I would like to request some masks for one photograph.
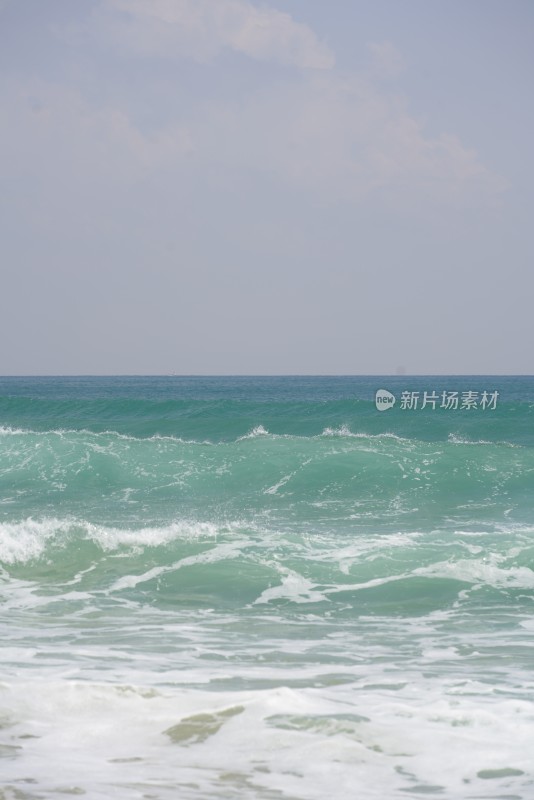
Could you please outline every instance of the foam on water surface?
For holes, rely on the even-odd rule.
[[[302,800],[436,796],[448,800],[534,797],[532,634],[534,590],[534,403],[534,380],[467,378],[414,380],[412,388],[500,388],[500,403],[493,413],[375,411],[374,394],[379,385],[397,393],[409,379],[225,379],[0,379],[0,799],[55,800],[59,797],[173,799],[253,798]]]
[[[39,796],[50,797],[70,786],[92,796],[143,797],[149,786],[153,797],[166,798],[179,789],[180,796],[193,797],[206,793],[224,798],[229,790],[244,796],[270,797],[277,790],[283,797],[344,798],[352,793],[365,797],[416,796],[422,792],[451,797],[500,797],[505,793],[528,797],[533,785],[529,733],[533,721],[531,704],[523,701],[451,695],[448,686],[427,682],[362,690],[356,682],[333,688],[276,688],[252,691],[214,692],[142,687],[130,684],[110,685],[81,682],[12,683],[0,685],[0,696],[4,712],[1,733],[5,785],[20,787],[27,779],[37,783]]]

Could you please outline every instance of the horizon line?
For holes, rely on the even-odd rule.
[[[534,377],[534,373],[494,373],[470,372],[448,373],[443,372],[433,373],[178,373],[170,372],[168,373],[22,373],[0,374],[0,379],[7,378],[336,378],[340,377],[383,378],[456,377]]]

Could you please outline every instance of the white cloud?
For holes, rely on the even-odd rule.
[[[476,152],[465,147],[457,136],[449,134],[428,137],[422,124],[409,112],[405,103],[380,85],[381,78],[394,78],[404,67],[404,57],[390,41],[375,42],[367,45],[372,59],[365,73],[343,75],[333,68],[334,58],[308,26],[294,21],[290,15],[268,6],[256,6],[248,0],[100,0],[99,34],[135,56],[187,57],[208,62],[226,47],[254,58],[316,69],[305,70],[246,96],[225,96],[214,100],[200,95],[189,97],[187,117],[188,142],[194,143],[196,170],[215,166],[249,172],[268,171],[283,186],[290,185],[318,193],[325,201],[342,199],[357,202],[379,192],[385,200],[402,204],[437,202],[463,205],[495,198],[504,186],[478,159]],[[114,123],[115,134],[120,128],[133,155],[136,148],[146,159],[176,158],[174,128],[164,128],[148,142],[135,128],[132,122],[119,114]]]
[[[358,203],[380,192],[385,199],[409,209],[410,204],[434,202],[450,204],[480,202],[486,205],[489,198],[494,198],[503,187],[502,182],[480,163],[475,152],[465,148],[457,137],[445,134],[432,138],[426,136],[421,125],[397,97],[378,92],[368,81],[356,76],[344,77],[332,74],[311,80],[299,81],[258,94],[245,104],[212,106],[194,125],[196,146],[209,158],[237,168],[273,173],[283,186],[290,184],[315,193],[326,202],[341,200]]]
[[[104,0],[103,10],[108,12],[101,21],[101,30],[122,46],[138,54],[157,55],[169,57],[186,56],[201,61],[210,60],[226,48],[258,60],[275,62],[305,69],[331,69],[334,64],[334,56],[307,25],[296,22],[289,14],[266,6],[260,8],[245,0]],[[121,12],[110,16],[109,11]]]
[[[26,164],[25,171],[32,167],[43,174],[50,170],[63,179],[84,176],[90,181],[115,177],[128,181],[146,172],[166,168],[180,160],[194,149],[190,134],[185,126],[178,124],[170,125],[151,135],[143,134],[124,111],[116,108],[94,108],[79,92],[72,89],[34,79],[23,84],[7,81],[0,86],[0,122],[5,135],[4,148],[11,156],[4,163],[7,170]]]
[[[475,152],[465,148],[457,137],[445,134],[430,138],[398,98],[379,92],[362,77],[340,77],[333,73],[294,81],[259,92],[244,102],[224,100],[196,104],[184,120],[172,122],[149,134],[141,130],[131,115],[118,108],[94,107],[77,91],[35,80],[20,87],[13,83],[3,85],[0,119],[4,132],[4,171],[20,170],[38,176],[41,184],[69,186],[98,186],[100,191],[130,185],[146,175],[180,192],[180,172],[187,167],[188,179],[210,180],[213,173],[230,182],[230,175],[269,175],[272,186],[304,192],[324,203],[343,201],[356,204],[373,200],[407,210],[435,204],[458,206],[491,203],[503,188],[502,181],[481,164]]]
[[[100,235],[118,236],[115,226],[125,219],[128,204],[132,207],[143,202],[145,184],[168,186],[167,175],[185,162],[194,148],[188,131],[183,125],[170,125],[151,135],[144,134],[123,110],[111,108],[95,108],[77,91],[36,80],[19,85],[14,81],[0,82],[0,127],[3,132],[3,158],[0,167],[0,183],[9,188],[10,212],[26,230],[56,242],[60,251],[65,237],[78,235],[84,240],[97,242]],[[147,214],[152,212],[147,202]]]
[[[126,185],[148,173],[164,183],[170,180],[179,188],[179,172],[187,163],[189,176],[201,181],[215,172],[223,181],[230,171],[253,177],[268,173],[272,186],[310,193],[323,202],[361,203],[378,196],[380,202],[408,209],[436,203],[460,206],[473,203],[488,205],[504,186],[454,134],[429,137],[403,101],[372,80],[372,73],[342,75],[336,70],[313,70],[292,73],[283,83],[274,82],[244,96],[206,97],[194,87],[179,107],[168,88],[158,94],[156,106],[178,109],[180,116],[147,134],[136,121],[137,92],[115,106],[96,106],[85,99],[80,91],[34,79],[20,85],[4,81],[0,117],[6,139],[5,152],[12,152],[14,162],[52,182],[52,175],[60,176],[65,185],[74,179],[91,185],[100,180],[102,186]],[[294,22],[289,15],[267,7],[256,7],[246,0],[103,0],[107,9],[119,12],[98,20],[111,33],[137,52],[210,58],[226,46],[257,58],[268,58],[301,66],[331,66],[332,60],[309,27]],[[388,42],[370,45],[377,71],[390,75],[402,65],[402,55]],[[139,95],[146,97],[146,84]]]

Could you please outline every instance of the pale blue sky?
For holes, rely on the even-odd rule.
[[[401,365],[410,373],[532,373],[534,273],[532,269],[534,6],[527,0],[368,0],[79,0],[0,0],[0,261],[2,272],[0,374],[219,373],[392,373]]]

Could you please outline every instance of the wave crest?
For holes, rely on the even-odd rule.
[[[113,551],[123,547],[153,547],[164,546],[176,540],[215,539],[220,529],[214,523],[183,520],[175,521],[166,526],[144,527],[137,529],[125,529],[108,526],[101,526],[84,520],[48,518],[40,520],[28,518],[20,522],[0,524],[0,563],[8,564],[25,563],[40,558],[51,543],[62,547],[75,538],[93,541],[102,551]]]

